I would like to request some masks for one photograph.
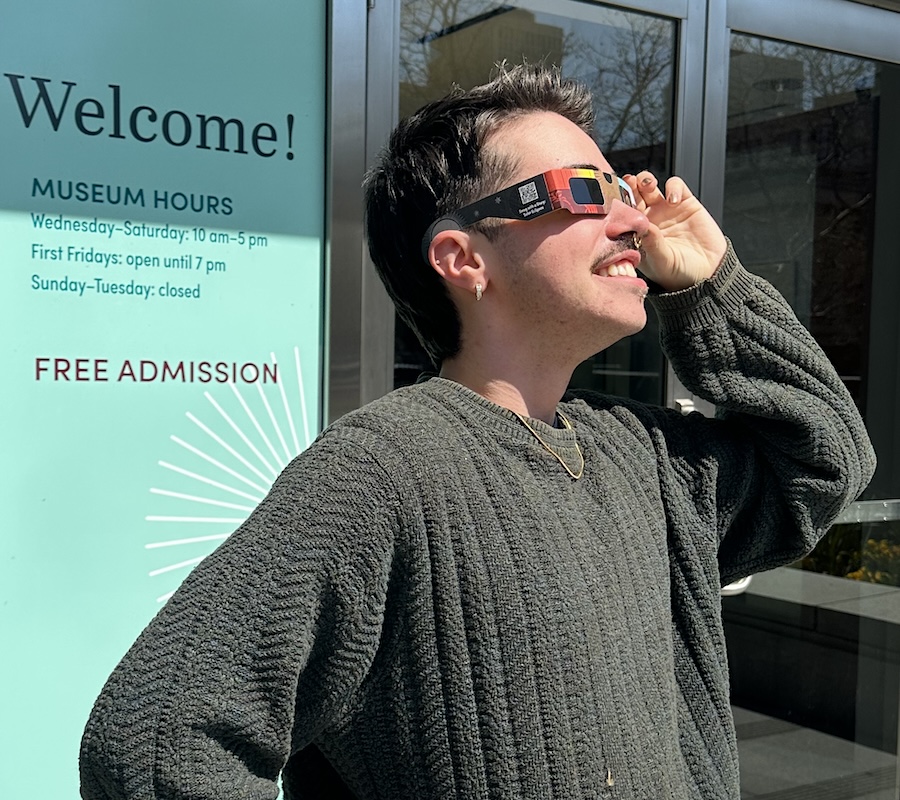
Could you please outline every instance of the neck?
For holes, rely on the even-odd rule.
[[[554,424],[556,416],[556,408],[566,389],[573,370],[560,365],[558,357],[551,363],[532,357],[526,360],[518,360],[510,353],[499,350],[478,350],[471,348],[442,363],[440,375],[463,385],[496,404],[521,414]]]

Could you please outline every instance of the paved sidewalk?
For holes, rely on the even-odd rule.
[[[740,708],[734,707],[741,764],[742,799],[747,800],[900,800],[900,794],[897,756],[855,744],[851,742]]]

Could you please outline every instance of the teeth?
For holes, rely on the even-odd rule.
[[[630,262],[624,261],[602,267],[596,271],[596,274],[602,277],[606,277],[625,276],[636,277],[637,275],[635,268]]]

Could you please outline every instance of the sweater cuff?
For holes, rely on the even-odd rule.
[[[727,239],[726,253],[713,275],[693,286],[678,291],[647,295],[649,300],[656,311],[661,323],[671,330],[703,326],[721,318],[722,310],[734,312],[742,306],[747,298],[755,289],[753,276],[743,268],[735,252],[731,240]]]

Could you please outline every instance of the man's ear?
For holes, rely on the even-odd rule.
[[[446,230],[436,234],[429,248],[429,263],[448,284],[470,293],[475,293],[475,286],[479,284],[486,289],[485,265],[482,257],[476,248],[472,236],[461,230]]]

